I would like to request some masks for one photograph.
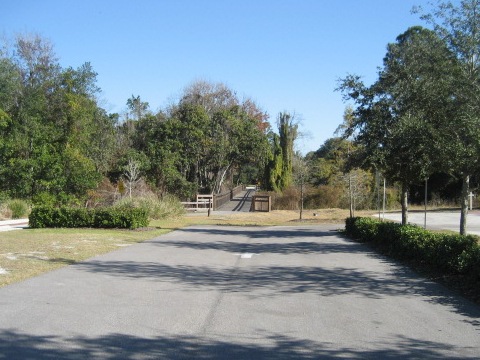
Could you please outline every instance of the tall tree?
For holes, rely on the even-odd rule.
[[[278,115],[278,126],[280,145],[282,152],[282,172],[280,188],[283,190],[292,184],[293,179],[292,168],[293,170],[294,143],[298,136],[298,122],[294,113],[293,115],[287,112],[283,112]]]
[[[239,104],[238,98],[233,90],[223,83],[214,83],[202,80],[198,80],[193,82],[184,89],[183,94],[180,100],[180,104],[184,103],[201,106],[209,116],[212,116],[215,112],[228,109]]]
[[[148,112],[149,108],[149,103],[147,102],[143,102],[140,97],[139,95],[135,97],[133,94],[127,101],[127,106],[129,110],[130,114],[133,118],[134,120],[138,121],[144,117]]]
[[[75,197],[83,195],[87,189],[95,186],[99,176],[90,157],[91,137],[97,131],[95,119],[98,108],[95,97],[98,90],[96,86],[96,74],[88,63],[75,70],[71,68],[63,69],[59,65],[50,43],[38,36],[18,36],[12,51],[2,52],[0,60],[0,109],[7,109],[9,120],[4,129],[4,140],[1,145],[0,189],[15,197],[46,197],[41,194],[51,197]]]
[[[453,93],[456,65],[455,60],[443,41],[431,31],[420,27],[412,27],[397,38],[397,42],[389,45],[378,80],[371,87],[366,87],[357,76],[350,75],[341,81],[340,89],[344,91],[347,99],[352,99],[356,102],[355,119],[349,131],[355,134],[356,141],[362,145],[366,155],[366,163],[383,172],[389,179],[402,182],[402,223],[408,223],[408,191],[409,185],[426,178],[435,166],[446,158],[437,156],[443,152],[443,139],[439,127],[449,115]]]
[[[268,133],[268,137],[270,145],[270,150],[268,154],[268,160],[265,167],[264,174],[264,183],[263,187],[267,190],[271,190],[277,192],[284,190],[281,188],[282,184],[283,162],[283,156],[282,149],[280,145],[280,140],[279,135],[272,131]]]
[[[137,150],[145,152],[151,160],[151,166],[147,174],[152,182],[164,191],[175,192],[183,198],[193,197],[197,191],[205,193],[218,193],[233,185],[235,178],[245,178],[241,174],[244,168],[250,173],[253,166],[262,169],[267,147],[266,136],[258,120],[265,121],[261,111],[252,101],[246,108],[234,98],[228,98],[233,92],[221,86],[220,99],[231,99],[233,105],[224,101],[213,101],[218,95],[208,93],[209,89],[216,91],[217,87],[204,85],[197,97],[188,92],[177,104],[171,107],[168,112],[157,114],[157,117],[147,116],[138,122],[134,143]]]
[[[449,140],[445,145],[455,171],[462,179],[462,192],[460,230],[460,234],[466,234],[467,228],[468,200],[470,177],[479,168],[480,150],[480,7],[480,0],[462,0],[457,3],[449,1],[437,1],[436,5],[430,13],[426,13],[420,8],[416,10],[422,14],[422,19],[433,25],[434,31],[447,42],[450,49],[455,55],[460,66],[460,71],[457,76],[457,91],[454,98],[457,109],[455,114],[448,123],[443,123],[443,130],[448,131]]]

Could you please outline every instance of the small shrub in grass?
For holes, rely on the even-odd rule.
[[[172,217],[177,217],[185,214],[185,208],[179,200],[175,196],[167,194],[168,195],[163,196],[161,200],[158,201],[157,205],[151,215],[155,219],[162,219]]]
[[[18,199],[14,199],[13,200],[9,200],[6,204],[8,209],[11,211],[11,215],[12,219],[18,219],[27,216],[29,208],[28,204],[23,200]]]

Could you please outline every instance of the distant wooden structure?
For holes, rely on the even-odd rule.
[[[252,199],[252,207],[251,211],[256,212],[270,212],[271,210],[271,196],[263,195],[254,195]]]
[[[226,203],[230,201],[237,195],[242,191],[246,189],[244,185],[240,185],[226,192],[219,194],[209,194],[205,195],[197,194],[195,202],[182,202],[182,203],[187,211],[201,211],[216,210]]]
[[[213,208],[213,195],[197,195],[196,197],[196,201],[192,202],[182,202],[186,211],[208,211],[208,210]]]

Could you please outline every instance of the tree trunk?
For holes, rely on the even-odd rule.
[[[464,175],[462,179],[462,183],[461,204],[460,229],[460,234],[462,235],[466,235],[467,233],[467,218],[468,214],[469,196],[468,198],[469,192],[469,175]]]
[[[350,211],[350,218],[353,218],[354,216],[354,210],[353,195],[352,184],[351,171],[349,174],[349,193]]]
[[[408,224],[408,187],[406,183],[402,183],[401,205],[402,207],[402,225],[404,225]]]
[[[303,220],[303,215],[304,199],[304,186],[303,181],[302,179],[301,186],[301,196],[300,213],[300,220]]]
[[[214,189],[214,193],[217,194],[219,194],[221,190],[223,184],[225,180],[225,178],[231,166],[231,164],[229,164],[225,169],[221,169],[218,173],[222,172],[219,178],[217,173],[217,179],[215,183]]]

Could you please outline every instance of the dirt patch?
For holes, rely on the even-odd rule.
[[[160,228],[156,227],[139,227],[141,228],[137,228],[132,231],[140,232],[151,231],[157,230]]]

